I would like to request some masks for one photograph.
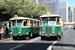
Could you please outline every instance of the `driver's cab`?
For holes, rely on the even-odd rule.
[[[11,27],[17,26],[22,27],[28,27],[29,25],[29,18],[21,17],[17,17],[19,18],[12,18],[10,19],[11,23]]]
[[[41,22],[41,26],[46,25],[57,26],[61,25],[61,17],[58,16],[60,15],[42,15],[44,16],[40,16]]]

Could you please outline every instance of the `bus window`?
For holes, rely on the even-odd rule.
[[[36,26],[36,21],[34,21],[34,26]]]
[[[50,16],[49,21],[56,21],[56,17],[51,17]]]
[[[12,20],[12,26],[16,26],[16,20]]]
[[[51,25],[56,25],[56,17],[49,17],[49,19],[48,24]]]
[[[34,21],[30,20],[30,26],[33,26],[33,22]]]
[[[43,19],[42,17],[42,21],[48,21],[48,17],[44,17]]]
[[[57,18],[57,23],[59,23],[59,18]]]
[[[17,20],[17,26],[22,26],[22,20]]]
[[[27,23],[27,20],[25,20],[23,25],[25,26],[29,25]]]
[[[39,20],[37,23],[37,26],[39,26]]]
[[[46,18],[42,18],[42,25],[47,25],[48,23],[48,17],[44,17]]]

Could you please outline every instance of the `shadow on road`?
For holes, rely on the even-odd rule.
[[[0,43],[0,49],[3,50],[7,50],[17,46],[21,44],[26,44],[22,46],[14,49],[15,50],[47,50],[47,48],[53,43]],[[71,47],[75,48],[75,44],[58,44],[60,43],[53,45],[57,47],[59,46],[62,47]]]

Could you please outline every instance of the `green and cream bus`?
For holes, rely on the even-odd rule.
[[[11,23],[11,32],[13,40],[16,40],[20,38],[30,39],[34,34],[39,34],[39,28],[40,30],[39,24],[40,26],[40,20],[30,18],[24,17],[15,17],[10,19]]]
[[[40,16],[40,21],[41,19],[40,23],[41,21],[40,25],[40,29],[39,33],[41,36],[41,40],[46,39],[44,38],[54,36],[55,37],[56,35],[57,39],[57,40],[61,40],[60,39],[63,34],[63,23],[62,19],[59,15],[51,14],[47,15],[49,14]]]

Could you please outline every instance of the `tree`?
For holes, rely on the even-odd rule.
[[[63,26],[65,26],[65,22],[63,20]]]
[[[46,9],[44,4],[40,3],[39,4],[35,2],[37,1],[33,0],[24,0],[20,1],[16,0],[0,0],[0,8],[1,6],[0,10],[2,10],[3,8],[2,14],[8,14],[12,16],[12,17],[16,14],[18,14],[20,16],[30,17],[35,18],[39,18],[40,15],[45,14],[46,14],[47,10],[48,9]]]
[[[2,11],[2,14],[10,14],[12,16],[17,13],[19,7],[18,6],[20,5],[16,3],[16,1],[11,2],[13,1],[11,0],[12,1],[6,0],[2,0],[4,1],[1,0],[1,4],[0,3],[1,9],[0,10],[3,9],[5,11]]]
[[[48,9],[46,9],[44,4],[40,3],[32,12],[33,17],[35,18],[39,18],[39,16],[43,14],[43,15],[46,14],[47,10]]]
[[[54,12],[52,12],[52,14],[57,14]]]

